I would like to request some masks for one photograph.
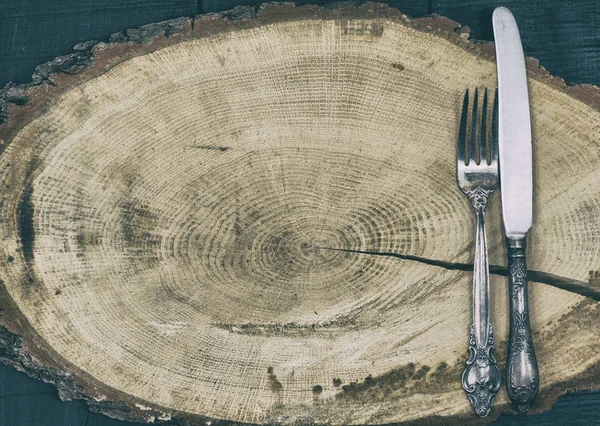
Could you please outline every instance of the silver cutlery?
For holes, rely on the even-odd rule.
[[[473,321],[470,331],[469,345],[470,355],[462,377],[462,385],[476,413],[481,417],[487,416],[493,404],[500,386],[501,376],[494,355],[493,329],[490,320],[489,276],[485,223],[485,212],[489,196],[499,187],[499,178],[497,146],[497,124],[496,119],[497,101],[493,105],[491,139],[487,124],[488,96],[487,89],[484,90],[482,106],[478,108],[479,90],[475,89],[472,105],[470,135],[468,137],[469,91],[465,93],[462,110],[459,132],[457,156],[457,176],[458,186],[470,199],[476,215],[476,231],[473,279]]]
[[[513,15],[507,8],[499,7],[493,13],[493,24],[497,64],[499,115],[498,130],[502,210],[508,258],[510,312],[509,340],[506,367],[506,384],[508,395],[519,411],[527,412],[538,394],[539,382],[539,375],[529,322],[527,283],[526,250],[526,234],[533,224],[532,203],[533,196],[531,128],[525,61],[518,28]]]

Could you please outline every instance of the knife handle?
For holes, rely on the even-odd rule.
[[[506,243],[508,255],[509,292],[510,308],[510,322],[508,351],[506,367],[506,384],[509,397],[513,403],[520,412],[527,412],[537,396],[539,387],[539,372],[533,344],[529,318],[528,306],[526,252],[526,237],[521,238],[507,238]]]

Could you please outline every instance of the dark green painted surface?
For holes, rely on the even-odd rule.
[[[255,6],[268,1],[252,0],[202,0],[202,6],[204,13],[209,12],[215,12],[228,10],[236,6]],[[416,0],[418,1],[392,0],[391,1],[383,2],[399,9],[406,14],[410,16],[421,16],[429,13],[429,5],[428,1]],[[331,2],[331,0],[298,0],[294,3],[298,5],[313,4],[323,5]]]
[[[559,76],[569,83],[587,83],[600,85],[600,0],[569,0],[565,1],[549,0],[454,0],[433,1],[434,11],[471,27],[473,37],[492,41],[491,15],[496,6],[507,6],[514,14],[519,26],[525,54],[536,57],[551,74]]]
[[[106,40],[111,33],[149,23],[182,16],[192,16],[199,12],[221,11],[240,5],[253,5],[261,2],[253,0],[165,0],[0,0],[0,87],[10,81],[27,82],[37,64],[69,52],[72,45],[89,40]],[[411,16],[421,16],[434,11],[471,27],[473,37],[488,40],[492,38],[490,20],[492,9],[500,4],[511,8],[519,23],[525,51],[529,55],[537,57],[550,72],[572,83],[588,83],[600,85],[600,0],[567,1],[545,0],[508,0],[503,2],[488,0],[396,0],[389,3]],[[61,402],[53,386],[32,379],[10,368],[0,365],[0,426],[117,426],[134,425],[89,412],[83,401]],[[600,425],[600,391],[568,394],[560,398],[551,411],[527,416],[504,415],[492,424],[506,426],[526,425],[541,426],[589,426]]]
[[[11,81],[22,83],[28,81],[36,65],[53,59],[57,56],[70,53],[73,45],[87,40],[106,40],[113,33],[145,24],[183,16],[195,16],[198,11],[198,2],[194,0],[0,0],[0,87]]]

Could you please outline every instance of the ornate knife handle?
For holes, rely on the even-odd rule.
[[[488,197],[492,191],[486,191],[479,189],[468,194],[471,200],[476,213],[476,229],[475,254],[473,276],[473,324],[470,330],[470,355],[462,377],[462,385],[476,413],[481,417],[487,416],[493,404],[500,386],[501,376],[494,354],[493,330],[490,323],[489,296],[489,277],[488,258],[484,218]]]
[[[526,413],[537,396],[539,387],[539,372],[531,334],[528,309],[527,279],[526,256],[525,252],[526,244],[526,237],[516,239],[506,238],[508,257],[510,316],[510,325],[508,353],[506,367],[507,387],[508,395],[519,411]]]

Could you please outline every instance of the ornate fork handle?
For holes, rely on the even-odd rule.
[[[493,404],[500,387],[501,375],[494,354],[493,330],[489,318],[489,281],[488,258],[485,225],[485,211],[489,195],[494,191],[478,188],[467,193],[472,203],[476,213],[476,235],[473,280],[473,324],[470,330],[470,356],[462,377],[462,385],[476,413],[481,417],[487,416]]]
[[[527,412],[537,396],[539,385],[539,375],[537,362],[535,354],[530,327],[528,311],[527,280],[526,255],[525,256],[526,237],[518,239],[506,239],[506,243],[508,255],[510,312],[510,324],[508,354],[506,369],[507,375],[507,390],[510,398],[520,412]]]

